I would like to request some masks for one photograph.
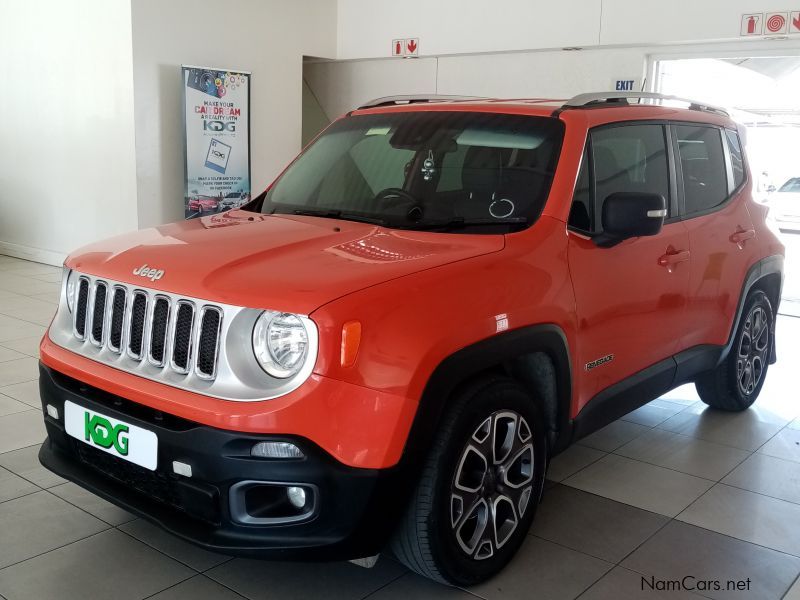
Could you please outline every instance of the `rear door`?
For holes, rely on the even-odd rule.
[[[756,232],[746,205],[751,189],[748,179],[739,138],[737,132],[710,125],[695,123],[677,123],[672,126],[674,150],[677,158],[681,210],[688,233],[692,259],[686,328],[684,328],[682,345],[686,348],[703,344],[722,345],[727,342],[748,268],[757,259]]]
[[[580,405],[584,404],[598,392],[676,353],[685,324],[685,311],[690,259],[688,234],[677,216],[675,174],[667,126],[661,123],[630,122],[597,128],[590,134],[569,219],[569,263],[575,294],[579,328],[578,346]],[[667,221],[659,235],[629,239],[611,248],[598,247],[589,237],[602,231],[599,217],[606,197],[617,192],[645,192],[662,194],[667,202],[668,212]]]

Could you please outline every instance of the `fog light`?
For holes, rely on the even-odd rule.
[[[255,457],[264,458],[293,459],[304,458],[303,452],[294,444],[286,442],[260,442],[253,446],[251,450],[251,456]]]
[[[287,488],[287,496],[291,504],[296,508],[301,509],[305,506],[306,502],[306,494],[304,489],[300,487],[292,486]]]
[[[59,413],[58,409],[54,405],[48,404],[46,406],[46,410],[48,415],[55,420],[59,420]]]

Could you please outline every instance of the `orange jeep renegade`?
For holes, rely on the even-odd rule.
[[[59,309],[41,344],[41,396],[48,435],[39,460],[54,472],[189,541],[223,553],[285,559],[370,559],[388,547],[410,569],[441,582],[466,585],[486,580],[508,563],[526,536],[542,493],[549,458],[576,440],[679,385],[694,381],[702,401],[717,409],[739,411],[753,404],[775,359],[775,316],[781,294],[784,249],[766,222],[766,209],[751,200],[752,183],[739,129],[722,109],[650,94],[581,95],[567,102],[403,97],[376,100],[337,120],[306,149],[266,191],[238,210],[124,235],[83,248],[66,259]]]

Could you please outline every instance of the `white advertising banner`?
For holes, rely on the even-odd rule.
[[[186,219],[236,208],[250,200],[250,160],[249,117],[250,73],[205,67],[182,66],[184,106],[185,153],[185,179],[184,198]]]

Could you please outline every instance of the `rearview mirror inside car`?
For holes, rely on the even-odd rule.
[[[593,238],[594,242],[600,247],[611,247],[627,239],[635,237],[656,235],[660,232],[667,214],[665,198],[659,194],[632,192],[618,192],[610,195],[606,198],[602,208],[602,223],[603,231]]]

